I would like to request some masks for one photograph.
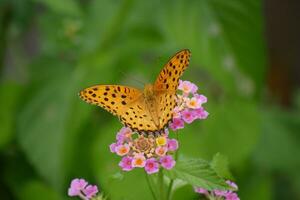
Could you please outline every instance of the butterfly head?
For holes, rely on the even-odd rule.
[[[143,94],[145,99],[148,100],[152,100],[154,97],[154,89],[152,84],[146,84],[144,88]]]

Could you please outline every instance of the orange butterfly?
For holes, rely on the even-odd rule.
[[[179,83],[179,79],[189,64],[189,60],[191,54],[189,50],[181,50],[173,56],[165,66],[164,66],[154,84],[147,84],[142,91],[133,87],[118,85],[96,85],[80,91],[79,95],[85,102],[100,106],[114,115],[117,115],[124,124],[126,126],[139,133],[160,133],[164,131],[164,129],[172,119],[174,109],[177,103],[176,91]]]

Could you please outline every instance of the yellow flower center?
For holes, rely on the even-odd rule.
[[[161,136],[157,138],[156,137],[156,142],[158,146],[162,146],[166,145],[167,141],[166,137],[162,136]]]

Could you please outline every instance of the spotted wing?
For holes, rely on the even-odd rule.
[[[191,54],[189,50],[182,50],[175,54],[168,62],[163,68],[160,73],[154,84],[154,89],[156,92],[156,97],[158,102],[158,106],[157,111],[159,118],[160,126],[159,128],[166,126],[173,116],[173,111],[176,105],[176,92],[179,83],[179,79],[182,75],[186,68],[188,67]]]
[[[127,126],[134,130],[139,132],[143,132],[156,131],[157,127],[154,123],[149,112],[145,103],[143,95],[141,91],[136,88],[118,85],[97,85],[90,87],[83,90],[79,93],[80,98],[86,102],[91,104],[100,106],[106,110],[114,115],[118,116],[123,123]]]

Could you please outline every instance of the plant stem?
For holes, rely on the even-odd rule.
[[[167,192],[167,200],[170,200],[171,198],[171,194],[174,182],[174,179],[171,179],[169,185]],[[178,158],[178,154],[179,150],[177,150],[175,154],[175,160],[177,163]],[[179,139],[178,132],[175,133],[177,141],[179,142]]]
[[[164,196],[164,179],[163,181],[164,177],[163,170],[162,168],[160,171],[159,169],[158,180],[159,190],[160,196],[160,200],[164,200],[165,199]]]
[[[147,182],[147,184],[152,195],[154,200],[157,200],[156,196],[154,191],[150,180],[149,176],[145,171],[145,175]]]

